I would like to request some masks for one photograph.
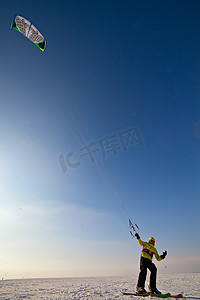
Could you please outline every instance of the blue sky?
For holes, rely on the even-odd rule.
[[[0,108],[0,137],[1,141],[0,156],[1,161],[0,178],[1,271],[0,276],[12,278],[34,277],[75,276],[138,274],[140,247],[129,235],[128,216],[141,227],[141,238],[145,240],[154,235],[159,253],[168,249],[167,259],[157,264],[160,272],[199,272],[199,211],[199,169],[200,165],[199,154],[200,132],[199,82],[200,76],[199,1],[174,1],[170,3],[158,1],[33,1],[11,1],[2,1],[0,13],[1,27],[0,87],[1,93]],[[44,53],[20,33],[9,29],[14,14],[21,14],[34,23],[47,39],[47,47]],[[128,132],[133,134],[135,127],[137,140],[123,148],[121,137],[126,141]],[[86,145],[91,145],[92,155],[93,163],[85,150]],[[105,146],[116,146],[113,151]]]

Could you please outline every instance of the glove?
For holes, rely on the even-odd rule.
[[[166,257],[167,253],[167,251],[164,251],[162,255],[159,256],[163,259]]]
[[[135,236],[137,239],[140,239],[140,237],[138,233],[136,233]]]

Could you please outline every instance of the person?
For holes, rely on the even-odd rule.
[[[157,269],[155,265],[152,261],[153,255],[155,255],[155,258],[159,261],[163,260],[166,256],[168,251],[164,251],[162,255],[159,255],[155,247],[154,248],[155,243],[155,239],[152,237],[149,238],[149,242],[145,242],[141,240],[139,235],[137,232],[135,235],[140,246],[144,247],[143,248],[140,260],[140,271],[137,284],[136,290],[138,294],[146,294],[147,292],[145,289],[145,284],[147,272],[147,268],[151,271],[150,277],[149,292],[152,294],[161,294],[161,292],[157,290],[156,285]]]

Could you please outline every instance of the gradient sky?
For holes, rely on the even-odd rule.
[[[37,277],[111,275],[128,275],[137,274],[139,266],[140,247],[135,239],[131,239],[128,226],[128,216],[139,225],[142,240],[146,240],[151,236],[155,237],[158,252],[169,251],[165,261],[156,263],[160,272],[196,272],[200,270],[200,207],[199,203],[200,163],[199,149],[200,143],[200,107],[199,103],[200,89],[200,1],[183,0],[167,2],[154,0],[134,1],[110,0],[38,1],[1,1],[0,12],[1,37],[0,74],[0,202],[0,237],[1,241],[0,260],[0,277],[12,278]],[[44,53],[17,31],[10,31],[11,21],[15,14],[22,14],[36,25],[47,39],[47,47]],[[133,128],[137,129],[137,139],[123,148],[121,137],[126,137]],[[85,145],[91,145],[91,156],[87,155]],[[109,150],[111,145],[115,145],[114,152]]]

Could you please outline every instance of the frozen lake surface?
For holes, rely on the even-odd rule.
[[[97,277],[75,278],[38,279],[1,280],[0,285],[0,299],[8,300],[21,299],[53,299],[51,300],[60,299],[82,299],[80,300],[89,299],[95,299],[93,300],[104,299],[109,300],[116,299],[142,299],[141,297],[125,296],[121,295],[121,291],[134,291],[137,281],[137,276],[129,277]],[[186,273],[182,274],[158,275],[157,288],[164,293],[169,292],[172,294],[183,293],[185,299],[191,300],[198,299],[200,300],[200,273]],[[146,283],[148,285],[148,277]]]

